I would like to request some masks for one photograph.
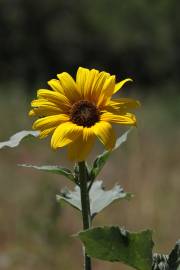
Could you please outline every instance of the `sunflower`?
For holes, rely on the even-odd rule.
[[[67,146],[69,160],[82,161],[86,159],[94,144],[96,137],[102,142],[107,150],[111,150],[114,146],[116,141],[116,136],[112,126],[112,123],[124,125],[136,125],[136,118],[134,114],[128,112],[128,110],[136,108],[140,105],[138,101],[128,98],[111,99],[114,94],[127,82],[132,80],[128,78],[117,83],[116,84],[115,77],[104,71],[100,72],[95,69],[90,70],[85,68],[79,67],[75,81],[68,73],[64,72],[57,75],[57,79],[51,79],[48,83],[52,90],[43,89],[37,90],[37,99],[33,100],[31,103],[32,108],[29,113],[30,116],[37,116],[40,118],[34,122],[33,129],[40,131],[40,138],[44,138],[50,134],[52,134],[51,141],[51,148],[56,149],[62,147]]]

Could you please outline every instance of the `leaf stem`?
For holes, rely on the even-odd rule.
[[[90,228],[91,226],[91,221],[90,204],[88,188],[88,176],[86,166],[84,161],[78,163],[79,167],[79,178],[81,197],[82,212],[83,224],[83,229],[85,230]],[[91,270],[91,259],[87,254],[85,248],[86,247],[83,247],[84,259],[84,270]]]

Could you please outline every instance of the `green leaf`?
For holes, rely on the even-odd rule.
[[[74,191],[71,191],[66,188],[62,189],[60,194],[56,196],[57,201],[62,201],[60,200],[64,201],[73,207],[80,211],[82,210],[81,205],[80,190],[79,186],[75,186],[75,187]]]
[[[45,165],[39,166],[28,164],[17,164],[20,166],[30,168],[36,169],[42,171],[48,172],[56,174],[59,174],[64,176],[74,182],[75,180],[73,173],[69,169],[62,167],[54,165],[50,166],[52,165]]]
[[[136,233],[132,233],[118,227],[97,227],[79,233],[78,235],[80,239],[85,245],[87,254],[92,257],[99,259],[113,262],[117,261],[122,262],[139,270],[151,270],[152,264],[152,249],[153,245],[152,238],[152,231],[148,230],[143,231]]]
[[[95,181],[92,186],[89,192],[91,214],[93,218],[96,215],[105,208],[116,200],[123,199],[129,199],[133,196],[132,195],[131,193],[126,193],[121,186],[117,184],[110,190],[105,190],[103,186],[103,181]],[[74,190],[75,191],[71,191],[66,188],[62,190],[60,194],[56,196],[58,201],[63,200],[72,206],[81,211],[81,205],[80,190],[79,186],[76,186]]]
[[[132,126],[130,129],[126,131],[123,135],[119,137],[116,141],[115,148],[114,146],[113,151],[118,149],[124,142],[126,142],[128,135],[132,130],[133,128]]]
[[[125,142],[126,142],[128,134],[129,134],[132,129],[131,127],[130,129],[117,139],[115,146],[112,151],[105,151],[96,158],[93,164],[92,169],[90,173],[90,176],[92,180],[94,180],[100,172],[108,159],[110,156],[111,152],[115,150],[119,147]]]
[[[91,179],[94,180],[100,172],[108,159],[110,155],[110,151],[104,151],[102,154],[97,157],[93,164],[92,169],[90,175]]]
[[[39,131],[26,130],[22,130],[24,131],[21,131],[13,135],[9,138],[9,140],[2,142],[0,142],[0,149],[5,147],[9,147],[13,148],[19,145],[22,140],[27,137],[30,136],[38,137],[39,135]]]
[[[123,188],[118,184],[115,185],[112,189],[108,190],[107,191],[103,185],[103,181],[95,181],[92,186],[90,190],[90,203],[91,213],[92,217],[93,217],[103,210],[105,208],[111,204],[115,201],[121,199],[132,199],[130,198],[134,196],[130,193],[128,193],[124,192]]]

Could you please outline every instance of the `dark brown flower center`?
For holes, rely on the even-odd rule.
[[[80,100],[73,105],[70,111],[70,118],[72,122],[80,126],[89,127],[93,126],[95,123],[99,121],[100,117],[100,112],[98,108],[92,103],[86,100]]]

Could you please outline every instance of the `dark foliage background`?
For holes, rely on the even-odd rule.
[[[180,18],[179,13],[180,5],[178,0],[160,0],[156,1],[138,0],[115,1],[105,0],[98,0],[94,1],[86,0],[45,0],[0,0],[0,35],[1,39],[0,46],[0,80],[6,82],[10,79],[24,84],[30,91],[38,83],[45,81],[61,71],[67,71],[74,73],[78,66],[93,67],[104,69],[121,77],[131,76],[136,79],[140,86],[145,86],[147,90],[153,86],[159,87],[163,91],[168,90],[172,92],[176,91],[180,83],[179,73],[180,67]]]

